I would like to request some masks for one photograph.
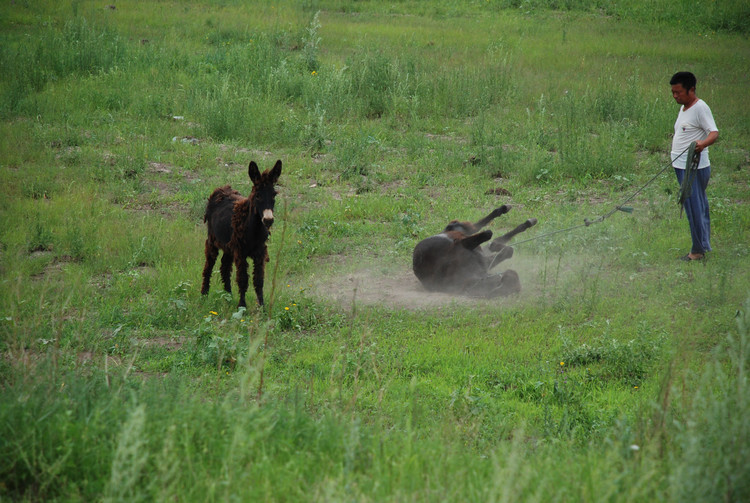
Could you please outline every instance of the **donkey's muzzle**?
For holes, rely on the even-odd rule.
[[[267,209],[263,211],[262,218],[262,222],[266,228],[270,228],[273,224],[274,222],[274,218],[273,211],[269,209]]]

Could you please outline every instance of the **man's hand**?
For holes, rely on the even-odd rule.
[[[718,137],[718,131],[711,131],[705,140],[699,140],[694,143],[696,143],[695,152],[701,153],[706,147],[711,145],[715,142]]]

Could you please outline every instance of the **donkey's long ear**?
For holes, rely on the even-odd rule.
[[[261,175],[259,169],[257,165],[254,161],[251,161],[249,165],[248,172],[249,176],[251,180],[254,184],[258,183],[259,180],[260,182]]]
[[[277,160],[274,166],[271,170],[270,173],[270,178],[271,176],[272,183],[277,183],[276,182],[280,176],[282,168],[282,162],[281,160]]]

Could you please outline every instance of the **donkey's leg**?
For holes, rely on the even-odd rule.
[[[247,257],[243,256],[236,252],[234,261],[236,269],[236,276],[240,298],[238,306],[241,307],[246,307],[246,291],[247,293],[249,279],[248,274],[248,268]]]
[[[513,256],[514,250],[511,246],[500,245],[502,247],[499,252],[494,255],[495,256],[490,255],[491,258],[488,262],[488,271],[495,267],[501,262],[511,258]],[[491,249],[496,242],[492,242],[494,243],[490,247]]]
[[[492,231],[487,230],[472,235],[460,240],[460,245],[469,250],[472,250],[483,243],[491,239],[492,235]]]
[[[525,231],[537,224],[537,218],[530,218],[509,232],[497,238],[491,243],[489,247],[491,251],[498,251],[502,249],[513,237]]]
[[[492,298],[497,296],[497,292],[502,283],[502,279],[500,275],[493,274],[491,275],[487,275],[469,285],[463,292],[470,297],[481,298]]]
[[[505,296],[515,294],[521,292],[521,286],[518,274],[513,270],[507,270],[502,273],[500,286],[493,292],[495,296]]]
[[[221,264],[220,269],[221,276],[225,291],[231,293],[231,272],[233,261],[233,255],[225,251],[222,256]]]
[[[491,298],[519,293],[521,289],[519,278],[516,272],[512,270],[508,270],[501,274],[495,274],[489,275],[476,282],[466,289],[465,293],[470,297]]]
[[[496,208],[488,215],[479,221],[474,223],[474,227],[480,229],[501,215],[504,215],[509,212],[512,207],[505,204],[497,208]]]
[[[210,284],[210,277],[215,263],[218,256],[218,248],[212,245],[210,239],[207,239],[205,243],[205,263],[202,275],[203,279],[202,283],[201,292],[204,295],[208,293]]]
[[[253,270],[253,284],[259,306],[264,306],[263,292],[264,280],[265,264],[268,260],[267,250],[262,258],[253,260],[254,267]]]

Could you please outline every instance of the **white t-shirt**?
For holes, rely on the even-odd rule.
[[[687,153],[686,149],[690,146],[691,142],[705,139],[711,131],[718,131],[711,111],[708,105],[702,100],[698,99],[688,110],[684,110],[684,106],[681,108],[674,126],[675,131],[672,143],[671,159],[673,159],[673,167],[680,169],[686,169]],[[710,166],[708,147],[702,151],[698,170]]]

